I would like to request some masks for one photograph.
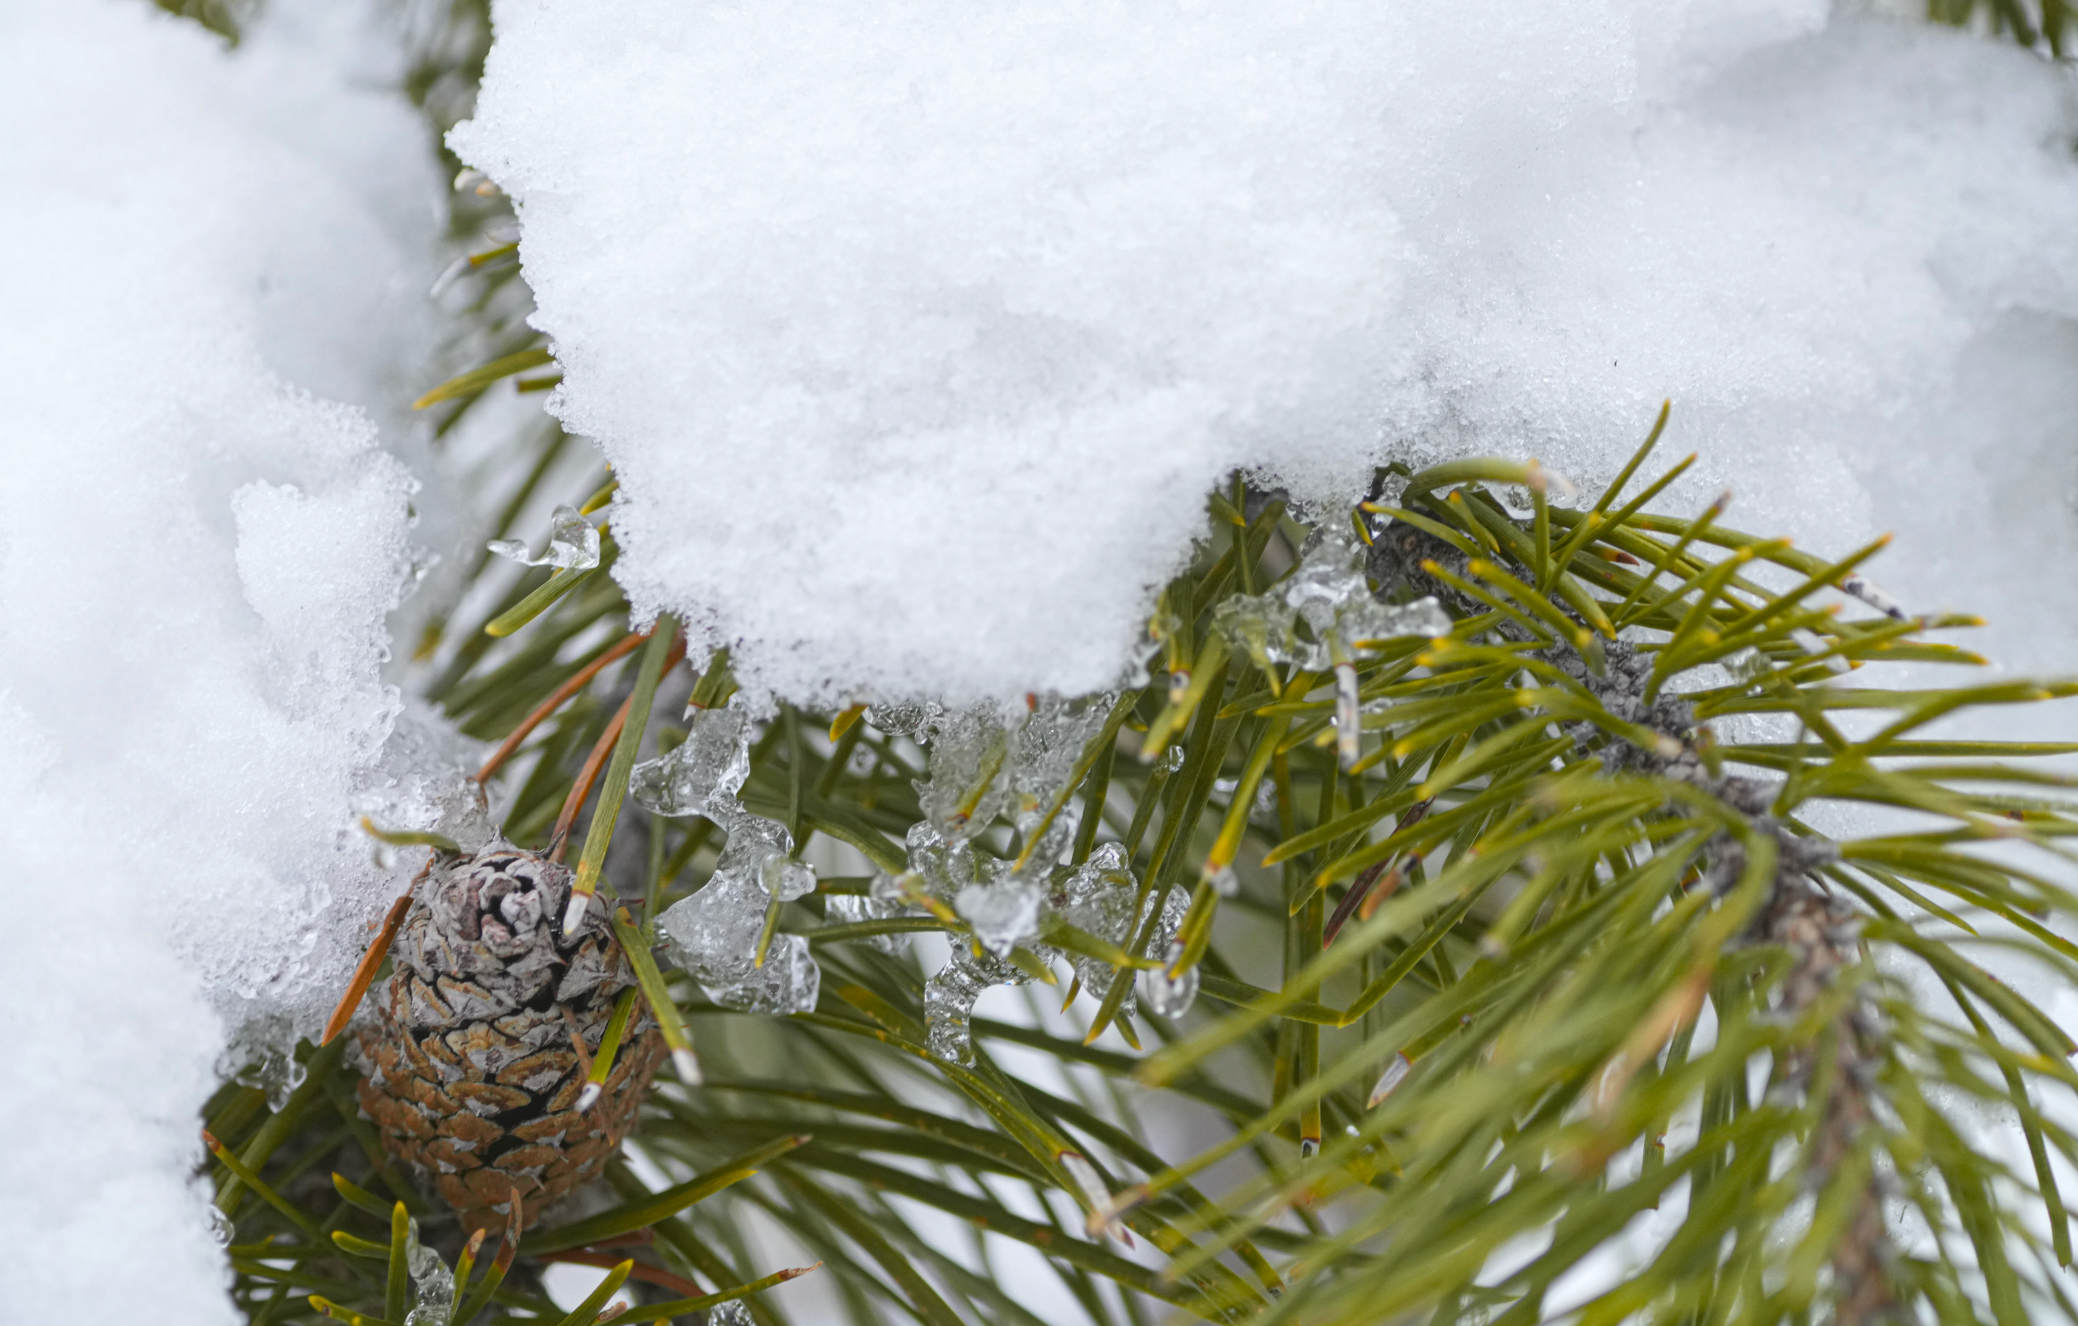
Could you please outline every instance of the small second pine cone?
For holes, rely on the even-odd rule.
[[[374,1016],[362,1020],[354,1047],[363,1078],[357,1093],[362,1109],[378,1126],[384,1148],[428,1180],[460,1214],[464,1227],[502,1234],[517,1189],[522,1231],[552,1202],[597,1176],[629,1130],[665,1048],[654,1015],[639,995],[600,1100],[584,1113],[576,1109],[589,1061],[604,1035],[617,994],[635,984],[634,973],[595,900],[573,937],[560,932],[573,872],[545,857],[496,841],[469,858],[433,871],[421,882],[392,949],[393,975],[369,996]]]

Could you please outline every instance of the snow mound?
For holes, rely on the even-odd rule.
[[[937,693],[957,703],[1042,688],[1088,693],[1119,678],[1160,583],[1199,531],[1204,490],[1238,465],[1309,498],[1352,496],[1379,459],[1489,453],[1538,455],[1587,483],[1615,472],[1667,396],[1677,403],[1669,451],[1704,455],[1675,502],[1740,490],[1739,519],[1837,549],[1882,525],[1945,546],[1952,524],[1921,513],[1928,492],[1975,520],[2016,469],[2070,485],[2071,425],[2043,420],[2068,398],[2069,317],[2078,312],[2078,172],[2066,146],[2077,128],[2064,75],[2025,53],[1946,30],[1833,13],[1824,0],[1576,0],[1538,7],[1092,0],[888,0],[867,9],[785,0],[751,6],[686,0],[497,0],[497,38],[477,116],[451,142],[519,201],[524,266],[566,378],[551,408],[602,445],[624,481],[613,511],[621,577],[642,612],[673,608],[729,643],[752,685],[804,699]],[[1928,550],[1890,574],[1900,591],[1959,603],[2041,539],[2070,543],[2068,512],[2054,502],[1958,559]]]
[[[401,374],[431,343],[420,317],[433,185],[421,127],[402,98],[380,91],[362,6],[287,4],[233,56],[199,28],[134,4],[0,5],[0,348],[10,379],[0,469],[0,853],[7,924],[0,940],[0,1056],[23,1077],[1,1104],[0,1321],[42,1320],[59,1303],[88,1316],[227,1323],[235,1318],[192,1169],[201,1157],[197,1115],[231,1036],[278,1048],[318,1026],[366,938],[365,922],[396,891],[351,820],[355,805],[420,814],[439,776],[391,751],[402,703],[383,677],[386,615],[411,579],[409,477],[358,406],[409,395]]]

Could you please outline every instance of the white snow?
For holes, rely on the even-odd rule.
[[[1799,0],[1580,0],[1537,6],[1221,0],[888,0],[863,9],[797,0],[496,0],[497,39],[478,113],[451,141],[519,201],[525,270],[567,379],[551,405],[619,467],[619,574],[643,611],[671,607],[730,642],[753,685],[802,698],[936,693],[953,701],[1105,687],[1122,674],[1157,585],[1185,555],[1210,484],[1243,465],[1310,497],[1349,496],[1385,456],[1536,455],[1590,484],[1615,472],[1667,396],[1677,405],[1666,454],[1703,453],[1671,500],[1697,507],[1727,483],[1740,493],[1733,520],[1836,550],[1884,527],[1905,535],[1877,576],[1917,606],[2019,606],[2000,585],[2020,559],[2071,545],[2073,316],[2078,310],[2078,172],[2067,146],[2077,128],[2065,75],[2008,44]],[[2001,643],[2036,667],[2055,660],[2017,634]],[[2014,479],[2051,501],[2014,502]]]
[[[233,56],[201,29],[138,4],[5,2],[0,10],[0,354],[7,371],[6,426],[0,444],[0,727],[0,1053],[12,1085],[0,1098],[0,1321],[46,1320],[54,1313],[206,1324],[234,1319],[193,1169],[201,1157],[198,1114],[232,1036],[277,1047],[317,1028],[366,937],[364,923],[397,889],[352,823],[357,808],[423,814],[434,735],[395,740],[402,702],[383,676],[387,614],[410,580],[410,477],[360,407],[408,399],[432,341],[423,298],[438,193],[422,123],[390,92],[363,6],[288,3]]]

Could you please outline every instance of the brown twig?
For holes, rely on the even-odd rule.
[[[324,1027],[319,1044],[327,1044],[347,1026],[375,978],[376,973],[392,945],[410,906],[416,885],[430,871],[432,863],[430,858],[427,865],[414,879],[410,887],[394,901],[376,938],[359,962],[346,990]]]
[[[482,785],[505,763],[538,725],[606,668],[647,641],[651,632],[628,634],[564,682],[521,721],[487,760],[473,778]]]
[[[1364,919],[1399,887],[1403,877],[1403,870],[1396,864],[1397,858],[1389,858],[1368,868],[1357,877],[1338,904],[1324,928],[1322,944],[1324,948],[1332,943],[1342,928],[1382,880],[1384,885],[1377,898],[1363,912]],[[1394,834],[1399,833],[1419,823],[1433,805],[1432,798],[1417,803],[1409,808],[1396,824]]]

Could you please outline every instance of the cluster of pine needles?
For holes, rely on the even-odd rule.
[[[1304,673],[1222,633],[1221,603],[1273,591],[1300,561],[1308,529],[1276,497],[1237,483],[1213,497],[1202,553],[1163,593],[1153,679],[1119,697],[1061,798],[1081,815],[1069,865],[1116,841],[1130,860],[1146,935],[1172,891],[1191,897],[1178,958],[1057,933],[1020,965],[1048,971],[1065,947],[1134,970],[1195,968],[1202,996],[1175,1021],[1104,1000],[1028,985],[1018,1017],[976,1017],[972,1066],[934,1059],[924,1033],[922,960],[857,941],[925,930],[970,943],[955,914],[826,925],[826,900],[905,870],[923,752],[859,714],[778,707],[755,736],[744,806],[865,865],[775,909],[778,927],[807,936],[824,975],[817,1009],[785,1018],[724,1011],[668,969],[669,997],[707,1064],[704,1086],[659,1081],[632,1142],[577,1213],[486,1247],[390,1162],[356,1105],[341,1039],[297,1051],[305,1076],[276,1110],[261,1089],[227,1081],[203,1112],[238,1304],[255,1324],[336,1319],[399,1326],[702,1319],[785,1323],[778,1252],[819,1258],[830,1321],[1039,1323],[1035,1302],[1073,1302],[1091,1322],[1809,1322],[2078,1320],[2064,1286],[2071,1241],[2057,1176],[2078,1161],[2070,1039],[1993,969],[2078,977],[2066,839],[2078,827],[2054,746],[1966,739],[1971,711],[2068,695],[2072,683],[1925,681],[1981,659],[1930,636],[1971,622],[1905,615],[1862,576],[1875,545],[1834,561],[1655,505],[1686,463],[1641,483],[1660,428],[1592,504],[1556,506],[1535,462],[1481,461],[1381,474],[1370,501],[1317,519],[1351,522],[1382,596],[1436,599],[1454,622],[1446,636],[1366,642],[1330,673]],[[422,692],[472,738],[514,744],[496,800],[506,835],[535,849],[564,832],[647,936],[658,911],[704,885],[723,843],[712,823],[623,809],[627,764],[604,753],[668,750],[675,702],[721,703],[734,688],[725,653],[667,676],[633,713],[643,638],[614,579],[610,525],[597,569],[523,575],[481,556],[422,644]],[[470,286],[458,309],[483,365],[427,395],[445,435],[489,392],[553,386],[508,238],[457,267]],[[459,0],[429,24],[411,89],[438,130],[466,112],[490,30],[483,3]],[[517,538],[583,450],[547,419],[509,442],[497,536]],[[2061,47],[2063,7],[1942,3],[1929,16]],[[547,1299],[541,1274],[558,1261],[608,1268],[599,1290],[571,1310]],[[164,4],[234,35],[253,4]],[[487,187],[456,210],[458,232],[483,234],[503,205]],[[427,1301],[412,1274],[429,1253],[454,1275],[452,1294]],[[976,846],[1012,858],[1024,845],[1004,822]],[[603,475],[566,494],[610,515]]]

